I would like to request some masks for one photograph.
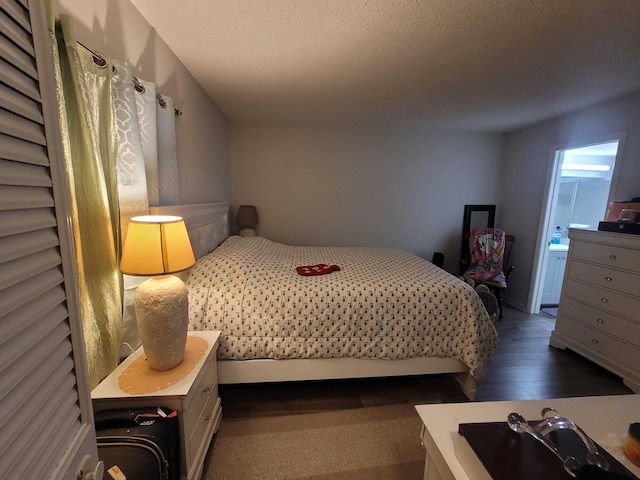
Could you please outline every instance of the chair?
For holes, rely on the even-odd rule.
[[[486,285],[497,300],[499,311],[499,318],[503,318],[502,290],[506,289],[509,276],[515,267],[508,264],[515,236],[506,234],[503,230],[493,228],[479,227],[472,230],[469,238],[470,262],[462,276],[468,281],[472,280],[475,285]]]

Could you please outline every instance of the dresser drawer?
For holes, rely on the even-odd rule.
[[[590,350],[596,352],[601,356],[610,359],[615,362],[622,364],[632,369],[637,369],[640,362],[640,350],[606,334],[588,327],[561,314],[556,323],[556,330],[580,343]]]
[[[198,420],[200,417],[208,400],[212,397],[217,398],[217,365],[215,361],[207,366],[199,383],[193,385],[192,389],[189,393],[184,414],[185,434],[187,438],[192,436],[192,432],[196,429]]]
[[[592,328],[624,340],[640,348],[640,324],[629,321],[576,301],[570,298],[565,298],[562,303],[561,314],[568,316]]]
[[[606,266],[640,272],[640,257],[639,250],[585,242],[577,241],[571,243],[572,256],[572,260],[577,259],[600,264]]]
[[[637,318],[640,311],[640,299],[621,294],[592,285],[579,282],[569,278],[565,283],[563,291],[563,302],[566,297],[571,297],[580,301],[611,313],[623,316],[629,318]]]
[[[640,275],[628,272],[610,269],[611,268],[576,261],[570,262],[569,273],[570,277],[624,293],[640,296]]]

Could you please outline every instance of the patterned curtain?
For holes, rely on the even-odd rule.
[[[114,71],[112,77],[113,101],[113,108],[117,124],[118,139],[117,174],[117,185],[120,210],[120,225],[123,241],[126,236],[127,227],[130,217],[137,215],[148,214],[149,208],[144,150],[138,118],[135,86],[133,82],[130,65],[116,60],[112,60]]]
[[[174,105],[172,98],[167,96],[159,96],[157,104],[158,159],[158,173],[159,205],[175,205],[180,203],[179,194],[179,183],[178,166],[176,148],[176,139]]]
[[[179,203],[175,124],[175,117],[172,98],[157,93],[157,88],[154,83],[136,78],[132,73],[132,68],[130,64],[116,60],[112,60],[115,71],[112,78],[114,101],[114,110],[117,121],[119,137],[117,170],[120,207],[120,222],[124,240],[129,219],[136,215],[147,214],[150,206],[167,205]]]
[[[112,77],[113,97],[113,108],[117,120],[118,138],[117,182],[120,208],[120,228],[122,233],[121,240],[125,239],[130,218],[137,215],[149,214],[149,206],[165,205],[179,203],[178,188],[178,173],[175,136],[175,117],[172,99],[158,95],[156,84],[134,77],[130,64],[113,59],[114,73]],[[123,344],[120,349],[120,358],[125,356],[140,343],[134,308],[135,291],[137,286],[147,278],[124,275],[123,318]]]
[[[164,95],[158,95],[158,106],[157,110],[158,126],[158,181],[159,199],[160,205],[178,205],[180,201],[178,178],[178,156],[176,152],[176,124],[173,103],[173,99]]]
[[[116,166],[117,132],[111,106],[111,81],[109,68],[96,66],[92,56],[78,47],[73,31],[72,19],[62,15],[57,21],[50,17],[50,40],[57,86],[57,98],[64,160],[70,199],[71,221],[73,230],[82,317],[90,383],[93,388],[117,366],[122,323],[122,278],[119,270],[118,205],[116,186]]]

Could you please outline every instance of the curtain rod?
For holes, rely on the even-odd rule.
[[[108,62],[106,58],[101,54],[94,51],[78,41],[77,43],[84,49],[92,55],[94,63],[98,66],[103,68],[107,66]],[[136,90],[139,91],[144,91],[144,87],[139,83],[136,77],[133,77]],[[166,108],[166,102],[159,93],[156,96],[162,108]],[[183,114],[182,110],[174,108],[174,113],[179,116]],[[112,71],[115,72],[115,67],[112,66]],[[142,87],[142,90],[138,89],[139,86]]]

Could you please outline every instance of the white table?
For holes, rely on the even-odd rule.
[[[422,441],[426,451],[424,480],[473,480],[477,476],[465,470],[456,455],[456,444],[460,439],[457,428],[460,423],[505,421],[509,412],[518,412],[529,420],[541,419],[541,408],[551,407],[580,426],[584,431],[617,459],[621,460],[614,450],[613,445],[620,446],[626,437],[630,423],[640,422],[640,395],[619,395],[615,396],[586,397],[522,401],[481,402],[429,405],[417,405],[416,409],[423,422]],[[622,456],[624,465],[639,477],[640,470]]]

